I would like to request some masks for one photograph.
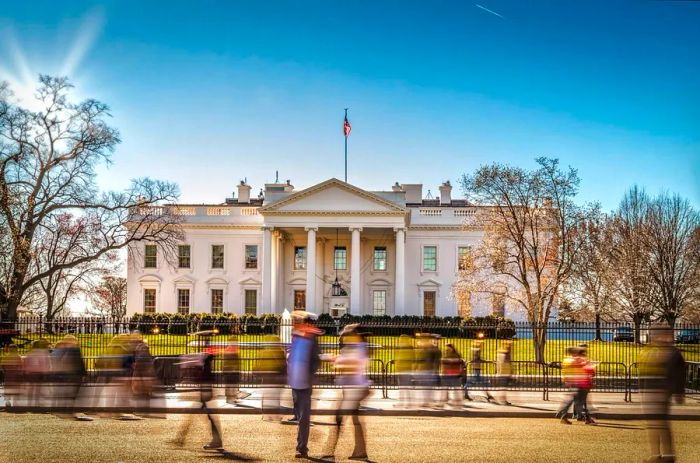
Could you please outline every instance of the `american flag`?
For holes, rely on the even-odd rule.
[[[347,113],[345,116],[343,129],[345,138],[346,137],[348,137],[351,131],[351,125],[347,118]]]

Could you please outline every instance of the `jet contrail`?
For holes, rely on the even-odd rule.
[[[481,9],[487,12],[497,16],[503,19],[505,18],[500,14],[485,7],[479,4],[475,4],[476,7]]]

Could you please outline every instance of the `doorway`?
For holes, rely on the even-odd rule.
[[[294,290],[294,310],[305,310],[306,306],[306,291],[304,290]]]

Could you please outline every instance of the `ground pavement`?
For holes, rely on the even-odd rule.
[[[368,450],[372,461],[383,462],[477,461],[482,462],[641,462],[647,453],[648,443],[638,395],[633,395],[633,403],[625,403],[623,394],[593,394],[592,401],[598,417],[598,425],[590,426],[579,423],[567,426],[552,417],[560,399],[559,394],[550,394],[550,401],[543,401],[541,393],[511,393],[508,398],[514,405],[504,406],[487,403],[479,391],[473,393],[475,400],[458,409],[440,410],[430,407],[402,409],[393,390],[389,398],[384,400],[378,392],[368,399],[363,410],[368,439]],[[62,415],[43,413],[0,413],[0,463],[51,462],[166,462],[171,463],[198,461],[293,461],[296,427],[265,420],[260,416],[260,389],[243,390],[249,395],[237,405],[225,404],[221,397],[216,405],[226,413],[221,416],[225,439],[225,451],[204,451],[201,446],[208,441],[208,426],[203,416],[196,417],[196,426],[183,448],[167,443],[176,436],[183,414],[168,414],[166,419],[149,418],[138,421],[121,421],[105,416],[90,422],[79,422]],[[689,397],[685,405],[673,408],[676,418],[673,422],[677,462],[700,462],[700,401],[695,397]],[[337,390],[320,390],[315,393],[314,407],[318,412],[313,418],[310,443],[310,461],[320,461],[330,428]],[[352,430],[346,429],[336,452],[337,461],[346,461],[352,450]],[[192,397],[168,395],[167,406],[184,410],[198,405]],[[287,395],[282,405],[291,405]]]

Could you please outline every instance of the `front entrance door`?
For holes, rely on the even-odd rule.
[[[436,291],[424,291],[423,296],[424,297],[423,302],[423,308],[424,316],[435,316]]]
[[[294,290],[294,309],[297,310],[305,310],[306,306],[305,290]]]

